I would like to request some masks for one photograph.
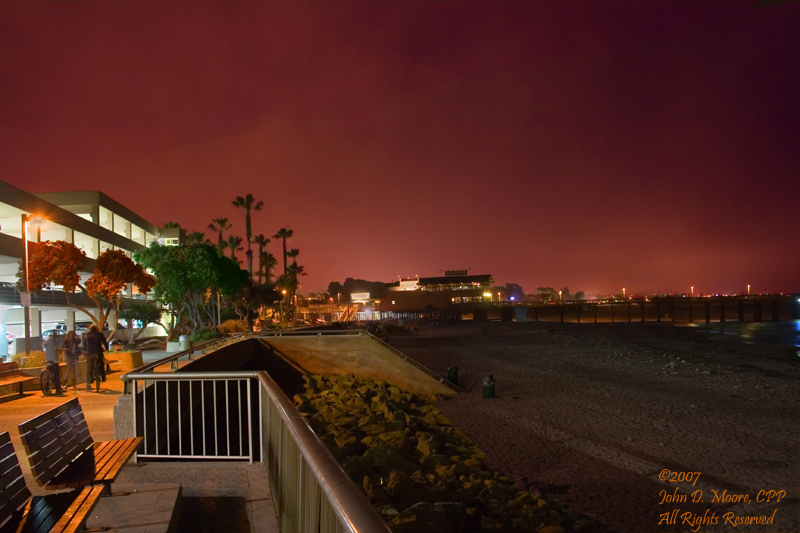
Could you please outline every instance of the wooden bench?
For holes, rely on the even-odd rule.
[[[141,437],[102,442],[93,442],[80,405],[76,397],[67,402],[18,426],[23,444],[35,479],[40,486],[50,490],[99,484],[109,485],[117,476],[124,465],[137,449],[142,441]]]
[[[2,432],[0,436],[0,530],[5,531],[46,533],[51,532],[75,532],[83,527],[90,514],[97,504],[104,489],[103,486],[86,487],[82,489],[53,495],[32,497],[26,484],[12,443],[8,432]]]
[[[24,383],[36,379],[32,376],[27,376],[21,373],[17,363],[12,361],[13,362],[0,363],[0,386],[9,385],[17,383],[19,384],[19,394],[23,396],[23,389]]]

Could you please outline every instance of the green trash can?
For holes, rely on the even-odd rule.
[[[492,375],[489,375],[484,378],[483,383],[483,399],[490,399],[495,398],[495,381]]]
[[[458,385],[458,367],[454,366],[453,367],[449,367],[447,370],[447,380],[451,383],[455,385]]]

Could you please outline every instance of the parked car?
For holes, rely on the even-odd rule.
[[[52,336],[56,336],[56,346],[61,349],[64,345],[64,342],[66,338],[66,332],[61,330],[56,329],[44,330],[41,335],[43,342],[48,338]]]

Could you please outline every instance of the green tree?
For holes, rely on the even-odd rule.
[[[185,246],[164,246],[154,243],[146,250],[135,254],[136,259],[146,267],[152,269],[158,281],[154,291],[157,298],[171,307],[172,313],[178,313],[183,309],[191,322],[191,334],[203,327],[207,323],[216,324],[215,306],[217,293],[227,298],[233,297],[245,284],[249,276],[248,272],[241,269],[235,261],[222,255],[212,244],[195,243]]]
[[[523,289],[519,284],[515,283],[506,283],[504,288],[509,300],[513,299],[516,301],[524,301],[526,296]]]
[[[547,301],[557,299],[559,293],[554,289],[550,287],[538,287],[536,291],[536,296],[542,300]]]
[[[228,218],[224,217],[212,219],[212,223],[208,226],[210,230],[218,232],[218,244],[217,246],[220,252],[224,250],[226,242],[224,238],[223,232],[232,227],[232,224],[228,224]]]
[[[260,211],[264,203],[263,201],[256,202],[252,194],[248,193],[245,197],[237,196],[235,200],[232,202],[235,207],[239,209],[245,209],[247,251],[246,254],[248,266],[248,271],[252,277],[252,257],[251,242],[252,238],[251,223],[251,210]]]
[[[188,244],[189,243],[201,243],[205,241],[205,233],[203,232],[192,232],[187,235]]]
[[[293,230],[285,228],[281,228],[272,238],[278,239],[282,239],[283,257],[283,263],[284,267],[283,271],[285,276],[287,273],[287,255],[286,240],[293,237]]]
[[[129,339],[131,343],[144,331],[149,324],[156,324],[161,326],[170,338],[170,329],[163,323],[162,318],[165,311],[163,307],[152,301],[133,300],[120,311],[118,317],[122,319],[131,321],[134,320],[142,323],[142,327]]]

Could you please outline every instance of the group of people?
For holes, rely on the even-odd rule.
[[[66,365],[65,388],[71,381],[73,389],[77,389],[77,363],[80,356],[85,352],[87,359],[87,370],[86,391],[91,391],[92,382],[96,383],[96,390],[100,392],[100,383],[106,380],[104,359],[103,355],[108,346],[106,338],[93,323],[88,332],[79,337],[73,330],[68,331],[64,344]],[[54,383],[57,395],[64,392],[61,385],[57,348],[55,335],[51,335],[44,342],[45,360],[54,378]]]

